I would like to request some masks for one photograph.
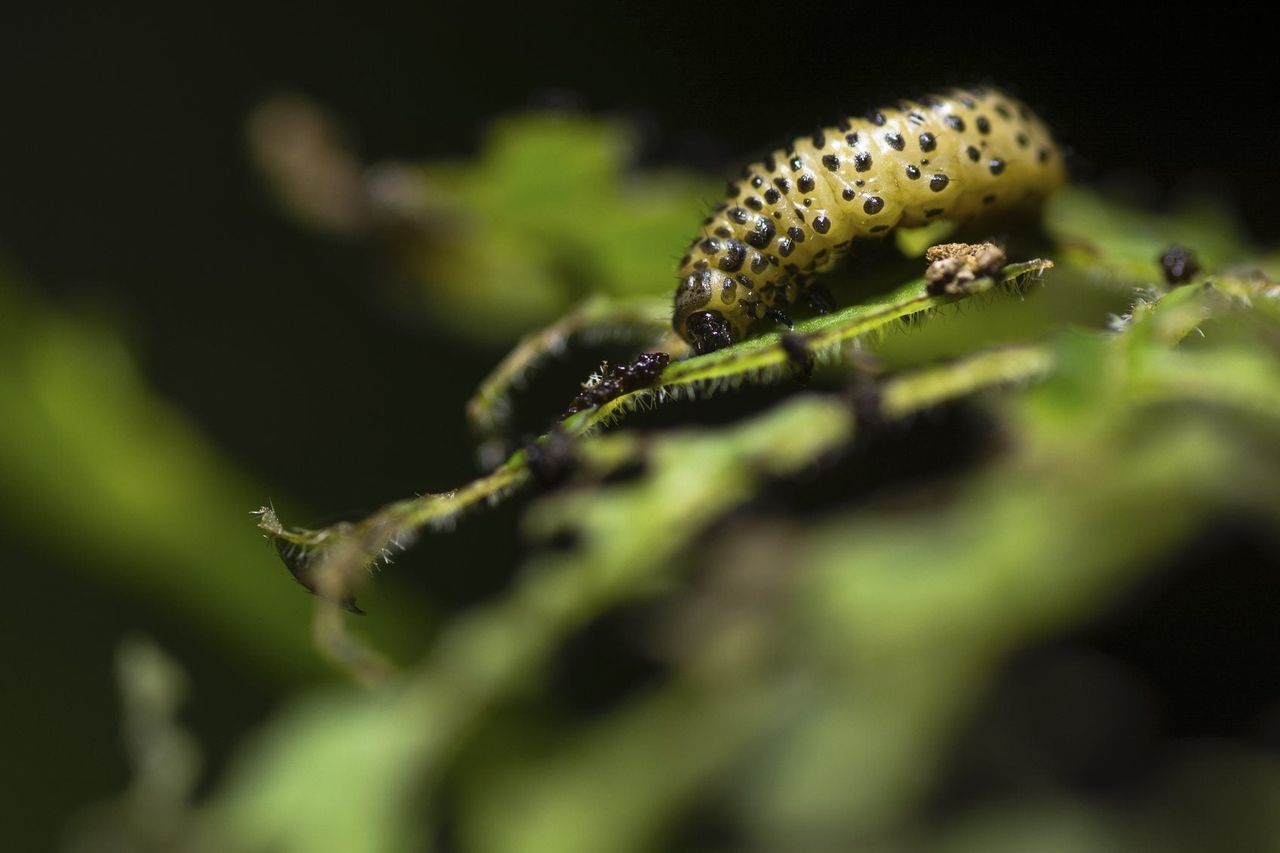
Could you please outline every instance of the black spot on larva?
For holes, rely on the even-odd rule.
[[[1019,132],[1015,138],[1017,145],[1022,148],[1026,148],[1029,143],[1029,138],[1026,133]]]
[[[964,121],[959,116],[953,115],[948,115],[945,120],[947,125],[952,129],[958,132],[964,132],[966,126]]]
[[[855,179],[855,186],[859,187],[863,187],[865,185],[865,181],[862,179]]]
[[[989,170],[992,175],[999,175],[1004,172],[1006,165],[1004,160],[998,158],[994,158],[989,161]]]
[[[760,273],[767,267],[768,262],[764,256],[758,253],[752,252],[750,260],[750,268],[753,273]]]
[[[801,193],[808,193],[813,191],[815,187],[815,181],[812,175],[806,174],[800,177],[797,181],[797,187]]]
[[[839,159],[836,155],[830,154],[822,156],[822,164],[830,171],[836,171],[839,167]]]
[[[913,164],[909,164],[905,169],[906,174],[909,179],[915,180],[921,177],[921,172],[919,168]]]
[[[740,207],[732,207],[727,213],[730,219],[738,224],[746,224],[749,218],[748,212],[744,209]]]
[[[845,138],[848,145],[853,146],[858,144],[859,140],[859,134],[856,132],[852,132],[847,134]]]
[[[789,192],[791,186],[790,179],[781,176],[774,179],[774,184],[780,192],[785,193]]]
[[[944,212],[944,208],[933,208],[925,210],[925,216],[930,218],[935,217],[940,215]]]
[[[887,120],[886,117],[882,112],[876,111],[872,111],[867,116],[868,120],[873,124],[877,126],[884,126]]]
[[[774,219],[781,219],[782,215],[781,211],[775,210],[772,214]]]
[[[704,258],[697,260],[694,264],[695,269],[703,270],[707,269],[708,265],[708,260]]]
[[[945,174],[939,174],[932,175],[929,186],[931,191],[936,192],[940,192],[944,190],[949,183],[949,179]]]
[[[798,226],[792,226],[787,229],[787,234],[794,242],[799,243],[803,242],[805,238],[803,229]]]
[[[703,304],[711,298],[712,277],[709,271],[704,270],[699,272],[689,274],[682,282],[679,295],[686,303],[698,305]]]
[[[806,198],[802,201],[805,207],[810,207],[813,203],[811,198]]]
[[[891,227],[885,224],[881,224],[871,227],[869,230],[870,233],[878,233],[886,231]]]
[[[692,260],[691,255],[687,254],[681,258],[680,262],[680,266],[683,267],[688,266]]]
[[[975,122],[977,128],[980,133],[984,135],[990,133],[990,121],[984,116],[979,116]]]
[[[823,129],[819,128],[812,135],[812,144],[817,149],[822,149],[826,144],[826,138]]]
[[[775,236],[776,230],[772,222],[768,219],[763,217],[758,217],[753,230],[746,235],[746,241],[752,246],[758,249],[762,249],[768,246]]]
[[[786,237],[781,238],[779,238],[777,246],[779,255],[784,258],[789,256],[795,247],[792,240]]]
[[[908,120],[917,125],[923,124],[926,120],[925,116],[918,112],[913,111],[908,114]]]
[[[973,98],[965,96],[959,99],[962,104],[967,108],[972,110],[976,108],[976,102]]]
[[[736,272],[741,269],[746,257],[747,248],[740,240],[729,240],[726,244],[726,253],[720,258],[718,266],[722,270],[728,272]]]
[[[723,282],[720,298],[723,304],[730,305],[736,300],[737,285],[734,281],[727,279]]]
[[[732,236],[732,231],[726,226],[723,225],[716,228],[714,232],[715,235],[722,238],[728,238]]]
[[[772,174],[777,168],[777,162],[774,156],[771,154],[765,158],[764,162],[765,170]]]
[[[764,192],[764,200],[770,204],[775,204],[780,200],[781,196],[779,192],[776,189],[770,188]]]
[[[980,159],[980,153],[978,149],[973,146],[968,146],[966,150],[966,154],[971,161],[976,162]]]
[[[995,202],[997,198],[997,196],[993,194],[990,194],[983,197],[982,202],[985,204],[991,204]]]
[[[864,202],[863,208],[866,213],[871,215],[878,214],[884,207],[884,202],[882,198],[878,196],[869,196]]]
[[[905,140],[900,133],[890,132],[885,134],[884,139],[887,144],[896,150],[901,151],[905,149]]]
[[[935,135],[929,132],[925,132],[919,135],[919,144],[922,151],[926,152],[933,151],[936,147],[936,139]]]
[[[1006,120],[1011,119],[1011,114],[1008,108],[1002,103],[997,103],[993,108],[996,113]]]
[[[1038,159],[1039,163],[1044,164],[1048,162],[1050,158],[1050,152],[1048,148],[1041,148],[1038,153]]]
[[[805,223],[805,215],[803,209],[799,207],[795,207],[793,210],[795,214],[801,223]],[[805,199],[803,203],[807,206],[812,203],[812,199]]]
[[[763,206],[762,200],[759,197],[751,196],[744,200],[744,204],[753,210],[758,211],[762,210]]]
[[[841,118],[836,124],[837,129],[841,132],[848,132],[851,128],[851,124],[847,118]]]
[[[823,215],[819,215],[813,221],[812,226],[815,231],[821,234],[826,234],[830,229],[831,223],[827,216]]]
[[[920,161],[920,165],[928,165],[931,161],[927,158],[922,158]]]
[[[755,188],[760,188],[764,184],[764,179],[758,175],[751,178],[751,185]]]
[[[702,252],[709,254],[716,254],[721,250],[722,246],[719,241],[711,238],[707,238],[702,241],[699,246]]]
[[[711,216],[707,216],[702,222],[703,225],[711,225],[714,220]],[[696,244],[696,239],[695,242]]]
[[[852,188],[846,187],[842,191],[842,198],[846,201],[852,201],[856,196],[857,194]]]
[[[726,192],[729,197],[737,197],[741,191],[737,183],[729,182],[727,185]]]
[[[854,164],[856,172],[864,172],[869,170],[872,165],[872,158],[870,154],[866,152],[857,152],[854,157]]]
[[[799,156],[795,156],[790,161],[790,166],[793,171],[800,171],[803,167],[803,160]]]

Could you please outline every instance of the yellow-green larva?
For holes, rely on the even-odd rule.
[[[1021,103],[1002,91],[987,88],[956,90],[872,112],[865,118],[850,118],[801,138],[743,169],[743,178],[728,185],[728,200],[716,208],[682,260],[674,302],[673,327],[700,354],[743,339],[756,319],[770,318],[790,325],[782,310],[802,299],[821,303],[821,288],[812,288],[806,278],[818,266],[849,249],[856,239],[882,237],[898,226],[915,227],[937,220],[968,221],[1033,209],[1066,178],[1062,154],[1044,124]]]

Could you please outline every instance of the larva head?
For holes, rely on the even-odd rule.
[[[676,332],[691,345],[697,354],[704,354],[724,347],[744,338],[752,320],[736,302],[737,285],[730,276],[717,270],[701,269],[689,273],[680,282],[674,297],[673,326]],[[730,299],[715,298],[717,294],[727,295]]]

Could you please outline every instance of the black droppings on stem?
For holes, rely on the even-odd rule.
[[[1201,268],[1197,259],[1191,250],[1179,245],[1173,245],[1166,249],[1159,259],[1160,265],[1167,283],[1171,285],[1185,284],[1191,281],[1199,272]]]

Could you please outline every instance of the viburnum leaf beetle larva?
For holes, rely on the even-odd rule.
[[[754,322],[768,317],[790,325],[784,310],[799,301],[825,302],[824,291],[809,284],[806,278],[820,264],[847,251],[856,239],[882,237],[898,226],[915,227],[937,220],[968,221],[1033,209],[1066,179],[1062,154],[1044,124],[1021,103],[999,89],[956,89],[840,122],[797,140],[743,169],[743,178],[729,184],[727,200],[716,208],[682,260],[674,301],[673,328],[701,355],[745,338]]]

